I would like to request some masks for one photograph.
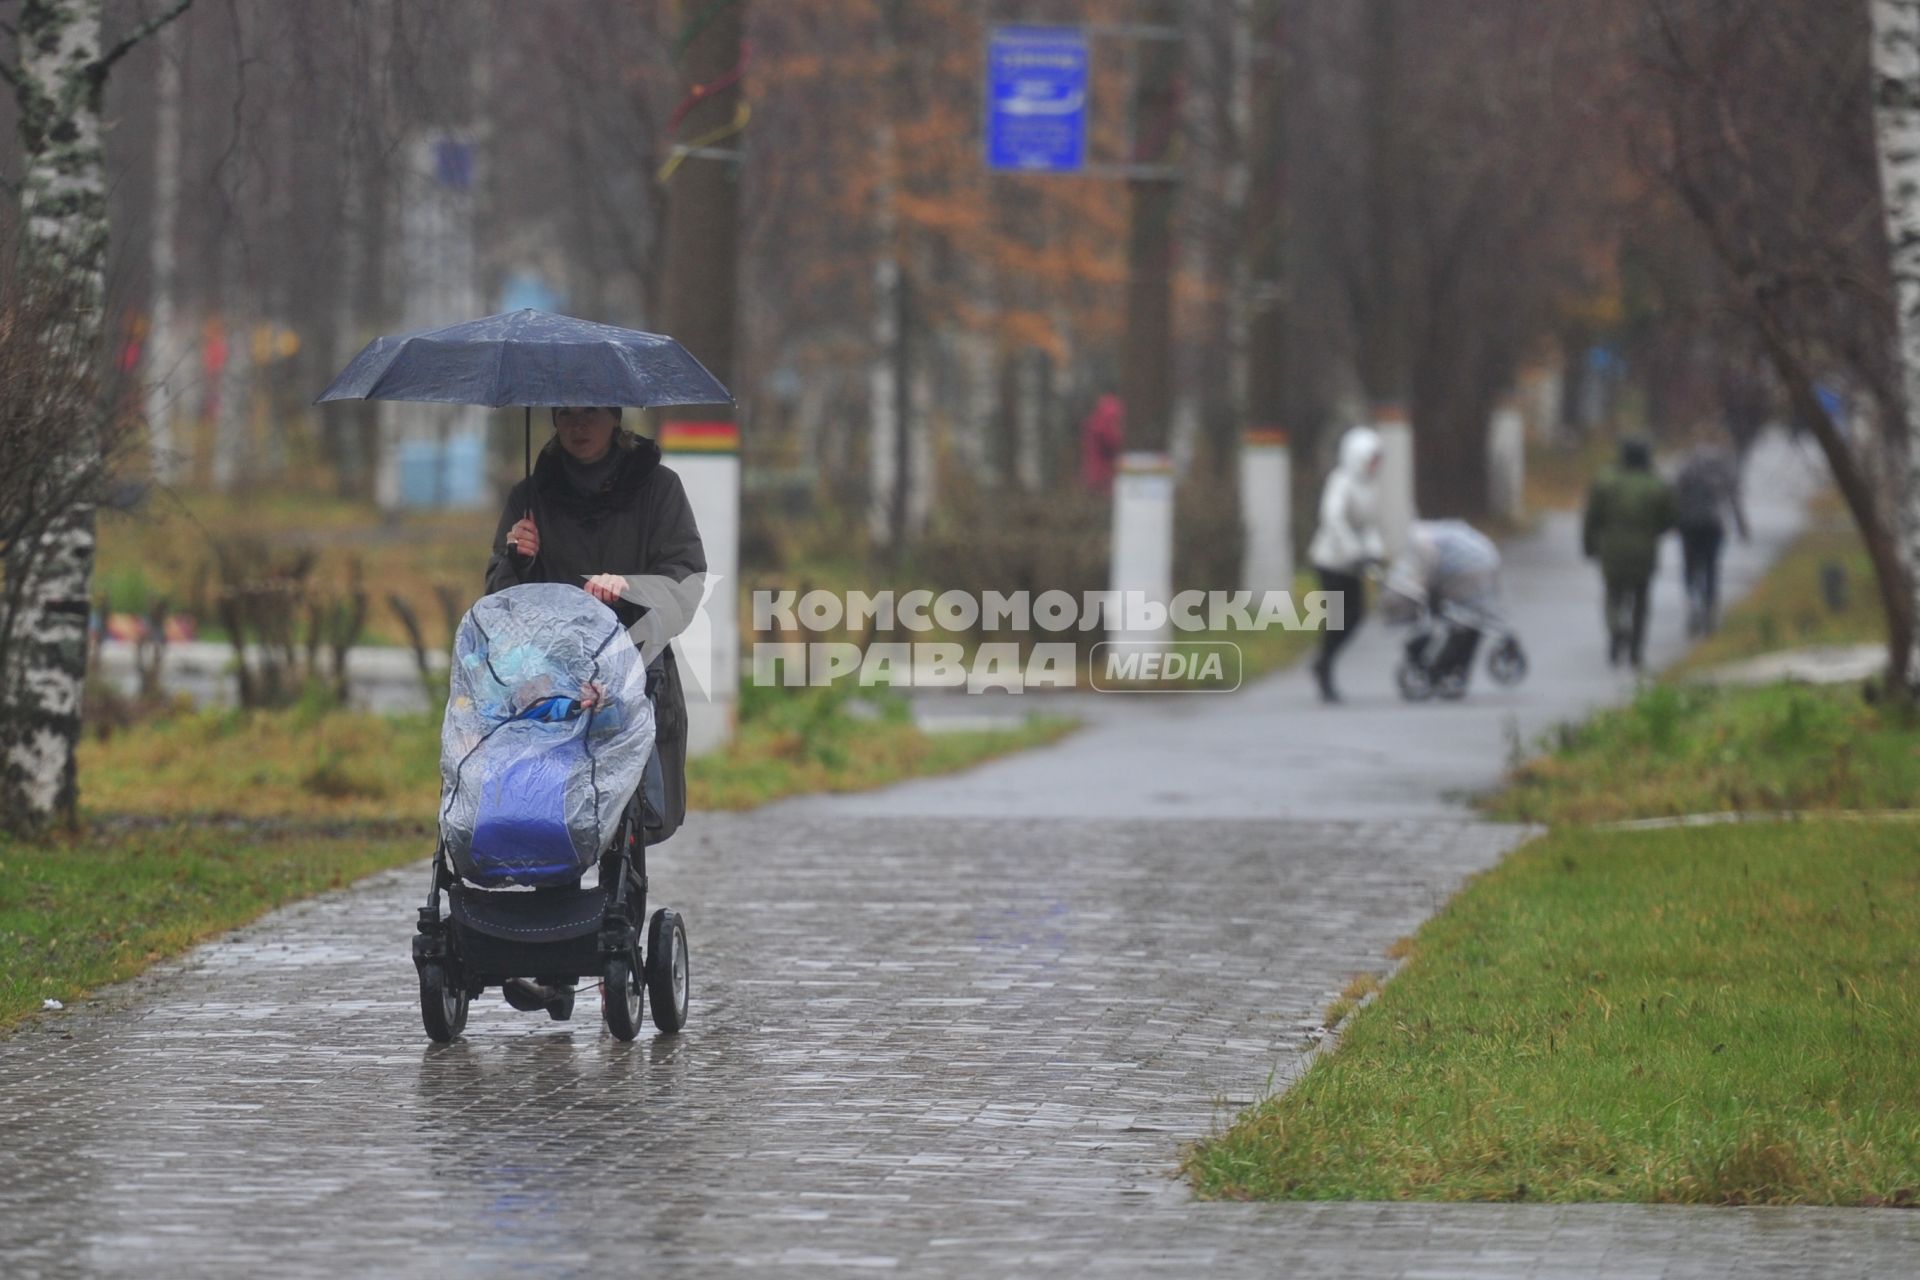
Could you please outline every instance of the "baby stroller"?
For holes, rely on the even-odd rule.
[[[1388,621],[1412,624],[1395,677],[1401,696],[1410,701],[1463,699],[1468,688],[1473,662],[1484,636],[1495,638],[1487,662],[1489,676],[1501,686],[1517,685],[1525,676],[1529,665],[1519,639],[1497,611],[1499,554],[1493,543],[1463,521],[1417,521],[1410,529],[1407,547],[1393,565],[1382,593],[1382,614]]]
[[[1487,659],[1487,673],[1498,685],[1513,686],[1525,678],[1529,661],[1518,638],[1496,615],[1443,601],[1436,607],[1422,612],[1404,646],[1402,661],[1396,669],[1396,684],[1403,698],[1419,702],[1435,696],[1448,700],[1463,699],[1468,688],[1473,660],[1483,637],[1491,633],[1495,639]]]
[[[576,586],[528,583],[484,598],[469,611],[456,633],[442,746],[443,793],[429,895],[412,945],[428,1038],[448,1043],[464,1030],[470,1000],[496,985],[513,1007],[567,1021],[581,977],[598,978],[606,1027],[623,1042],[639,1035],[644,999],[660,1033],[682,1029],[688,1011],[688,956],[684,924],[665,906],[648,915],[645,855],[649,831],[667,831],[667,778],[656,740],[655,694],[667,655],[650,670],[613,611]]]

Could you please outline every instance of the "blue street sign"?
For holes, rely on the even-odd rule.
[[[1077,27],[1000,26],[991,30],[987,63],[986,153],[990,169],[1069,173],[1080,171],[1085,162],[1088,61],[1086,38]]]

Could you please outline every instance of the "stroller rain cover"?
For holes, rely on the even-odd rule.
[[[654,747],[654,720],[639,652],[611,609],[577,587],[561,584],[525,584],[483,598],[470,609],[456,632],[442,737],[440,833],[456,871],[473,884],[534,886],[573,883],[608,845]]]

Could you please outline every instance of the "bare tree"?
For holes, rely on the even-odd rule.
[[[1885,479],[1905,473],[1906,442],[1904,400],[1890,361],[1896,330],[1876,161],[1875,120],[1869,109],[1867,14],[1807,0],[1728,0],[1683,6],[1671,0],[1646,0],[1640,14],[1641,59],[1648,72],[1639,158],[1683,207],[1719,268],[1718,300],[1752,335],[1786,392],[1794,416],[1817,440],[1871,558],[1889,629],[1889,684],[1896,697],[1908,696],[1915,618],[1910,565],[1899,543],[1901,498]],[[1823,407],[1815,382],[1836,373],[1864,391],[1871,410],[1841,423]],[[1898,181],[1898,129],[1891,117],[1880,126],[1897,159],[1887,180]]]
[[[105,272],[108,243],[107,180],[101,121],[104,89],[111,69],[135,44],[184,11],[191,0],[179,0],[108,47],[102,41],[102,0],[22,0],[17,16],[18,63],[10,73],[26,162],[21,194],[23,264],[35,297],[59,297],[69,306],[55,313],[35,304],[19,312],[42,359],[57,369],[100,358],[103,343]],[[95,545],[95,497],[106,451],[106,404],[62,402],[72,412],[55,435],[63,447],[49,463],[51,493],[65,500],[23,545],[9,543],[8,586],[20,591],[0,694],[0,823],[30,830],[76,813],[75,749],[79,739],[87,623]]]

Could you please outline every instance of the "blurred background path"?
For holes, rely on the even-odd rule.
[[[1238,694],[1074,695],[1070,707],[1089,727],[1055,747],[987,764],[960,777],[917,781],[876,793],[790,802],[845,813],[1168,818],[1236,817],[1352,819],[1460,815],[1459,798],[1495,786],[1517,745],[1530,755],[1541,733],[1631,695],[1636,675],[1607,665],[1600,574],[1579,555],[1579,515],[1549,511],[1531,534],[1503,544],[1505,608],[1529,655],[1531,673],[1519,686],[1505,690],[1485,678],[1483,649],[1470,694],[1463,702],[1408,705],[1397,694],[1392,675],[1406,632],[1369,619],[1340,656],[1336,677],[1345,702],[1321,705],[1305,665],[1268,677]],[[1810,445],[1795,445],[1778,432],[1763,437],[1748,462],[1745,487],[1753,541],[1730,538],[1722,569],[1724,599],[1742,595],[1804,526],[1807,500],[1825,483],[1825,462]],[[1675,660],[1687,647],[1677,540],[1667,537],[1655,582],[1647,654],[1653,670]],[[976,713],[982,699],[935,696],[921,701]]]

